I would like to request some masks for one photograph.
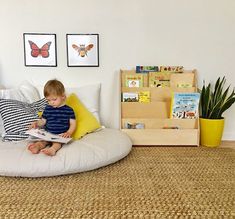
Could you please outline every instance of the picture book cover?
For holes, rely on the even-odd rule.
[[[179,73],[183,73],[184,67],[182,66],[160,66],[160,71],[163,72],[170,72]]]
[[[143,87],[143,75],[139,74],[141,75],[132,74],[134,75],[126,75],[126,79],[125,81],[126,83],[126,87]]]
[[[199,93],[173,93],[172,95],[171,110],[170,114],[171,113],[170,117],[172,118],[185,119],[193,119],[198,118],[199,105],[200,95]]]
[[[170,87],[170,82],[171,72],[150,72],[149,75],[149,87]]]
[[[136,66],[136,73],[144,73],[155,72],[159,71],[159,70],[158,66]]]
[[[42,129],[31,129],[27,131],[26,130],[26,134],[28,134],[30,135],[28,139],[28,140],[33,141],[43,140],[51,142],[58,142],[67,144],[68,142],[72,140],[72,138],[66,138],[62,137],[59,135],[53,134],[46,131]]]
[[[150,101],[150,91],[140,91],[139,94],[139,102],[145,103],[149,103]]]
[[[138,102],[139,101],[139,97],[138,93],[127,92],[123,92],[122,95],[122,102]]]

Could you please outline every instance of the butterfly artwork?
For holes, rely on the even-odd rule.
[[[78,52],[78,56],[83,57],[88,56],[87,53],[87,52],[91,50],[94,46],[93,44],[88,44],[90,45],[85,46],[85,44],[80,44],[78,47],[76,44],[72,44],[72,48]]]
[[[29,44],[30,44],[31,52],[31,56],[35,58],[42,56],[40,57],[44,58],[48,58],[50,54],[49,55],[49,50],[52,42],[48,41],[49,42],[45,43],[40,49],[37,44],[30,40],[28,40]]]

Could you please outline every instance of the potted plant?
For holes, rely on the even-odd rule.
[[[235,94],[234,89],[229,95],[230,84],[225,90],[225,84],[226,80],[224,76],[222,79],[219,76],[213,88],[211,82],[207,85],[203,81],[203,86],[201,91],[199,108],[200,116],[199,120],[200,124],[200,135],[201,145],[212,147],[215,147],[220,145],[223,133],[224,125],[224,119],[223,114],[226,110],[232,106],[235,101]]]

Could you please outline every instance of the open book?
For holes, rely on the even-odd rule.
[[[30,135],[28,139],[28,140],[33,141],[43,140],[51,142],[56,142],[68,144],[67,143],[73,139],[71,138],[65,138],[55,134],[53,134],[41,129],[31,129],[27,131],[26,130],[26,134],[28,134]]]

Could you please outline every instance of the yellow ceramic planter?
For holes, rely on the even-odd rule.
[[[224,125],[224,119],[207,119],[201,118],[199,119],[200,123],[200,144],[204,146],[211,147],[215,147],[220,146],[223,133]]]

